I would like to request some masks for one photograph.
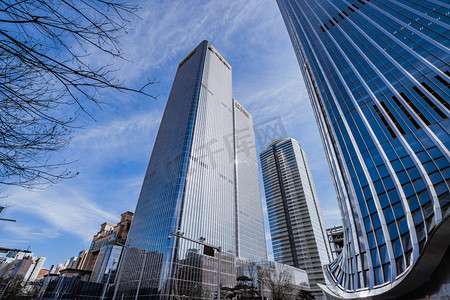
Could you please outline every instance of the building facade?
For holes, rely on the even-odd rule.
[[[128,246],[118,276],[117,297],[134,298],[136,294],[166,298],[185,293],[178,288],[199,284],[197,274],[204,273],[193,266],[189,274],[181,263],[200,246],[195,243],[174,237],[168,240],[170,232],[182,231],[185,236],[195,240],[202,238],[208,243],[222,248],[224,257],[232,255],[258,261],[266,259],[265,237],[258,177],[258,168],[252,120],[251,116],[232,96],[232,68],[208,41],[204,41],[180,62],[166,106],[139,197],[134,218],[127,241]],[[208,277],[201,280],[210,288],[217,284],[217,272],[208,272]],[[209,268],[216,268],[216,263],[208,262]],[[222,278],[222,284],[227,285],[226,278]]]
[[[304,78],[324,144],[334,180],[344,224],[344,247],[341,255],[326,268],[326,273],[332,285],[325,288],[329,294],[344,298],[353,298],[369,296],[385,299],[398,297],[422,284],[433,272],[448,248],[449,240],[444,235],[448,232],[450,163],[449,158],[449,108],[450,57],[449,46],[449,6],[441,1],[371,0],[277,0],[290,36]],[[441,291],[430,291],[429,296],[438,297]]]
[[[325,283],[322,266],[331,262],[331,251],[328,242],[321,209],[309,165],[305,154],[296,140],[289,138],[281,138],[273,141],[260,153],[261,164],[272,240],[274,259],[279,262],[302,269],[307,271],[311,288],[315,295],[323,294],[317,283]]]
[[[114,282],[116,272],[123,249],[123,246],[111,244],[105,246],[101,248],[98,255],[89,281],[99,283]]]
[[[101,266],[105,258],[104,251],[100,261],[97,260],[103,247],[107,246],[111,249],[112,245],[117,245],[116,248],[121,248],[120,245],[124,245],[129,231],[134,213],[127,211],[121,215],[120,221],[116,224],[108,222],[103,223],[98,233],[94,235],[88,251],[84,250],[80,252],[77,258],[72,258],[68,261],[75,261],[68,268],[77,269],[87,271],[93,271],[97,263]],[[100,274],[96,274],[95,282]],[[106,255],[106,259],[109,259],[109,255]],[[105,252],[111,253],[109,250]]]

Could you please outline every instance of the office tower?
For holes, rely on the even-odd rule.
[[[222,248],[223,260],[231,263],[236,257],[258,261],[266,259],[265,237],[259,188],[257,159],[251,115],[232,97],[232,78],[231,67],[208,41],[204,41],[180,62],[167,103],[144,180],[127,241],[128,247],[118,275],[119,288],[116,292],[117,297],[134,298],[137,292],[143,296],[157,295],[161,298],[188,293],[199,287],[213,289],[217,284],[217,259],[192,259],[203,251],[202,246],[184,239],[174,237],[168,240],[169,233],[179,231],[186,237],[196,240],[202,237],[206,243]],[[222,283],[226,284],[232,268],[222,268]],[[190,270],[180,262],[190,262]]]
[[[332,283],[328,292],[339,297],[361,297],[370,296],[382,298],[398,297],[419,287],[432,275],[448,247],[449,237],[440,237],[448,229],[450,164],[449,159],[449,81],[449,6],[442,1],[384,0],[277,0],[290,36],[305,82],[320,131],[334,180],[344,224],[344,248],[342,254],[328,266],[326,274]],[[425,286],[420,291],[427,291]]]
[[[322,214],[309,165],[305,154],[296,140],[289,138],[280,138],[271,142],[260,154],[264,185],[275,261],[290,265],[307,271],[312,291],[317,295],[323,294],[317,284],[325,282],[322,266],[331,262],[331,250],[328,242]]]

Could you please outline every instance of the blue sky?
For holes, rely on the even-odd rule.
[[[157,96],[157,100],[134,95],[100,95],[106,103],[101,109],[93,107],[89,111],[97,120],[82,119],[84,128],[76,131],[71,145],[57,156],[76,162],[70,165],[71,170],[81,172],[76,178],[64,181],[47,188],[30,191],[17,187],[8,188],[8,198],[1,200],[9,206],[3,217],[17,219],[17,223],[1,222],[0,227],[0,246],[25,249],[29,247],[38,256],[47,257],[45,268],[64,261],[89,246],[92,236],[98,232],[101,223],[107,221],[115,223],[126,210],[134,211],[145,171],[174,76],[179,62],[204,39],[208,40],[231,65],[233,73],[233,95],[253,116],[254,124],[265,124],[274,118],[283,124],[287,135],[298,140],[308,157],[327,227],[341,224],[335,193],[320,137],[297,61],[279,10],[274,0],[160,1],[143,1],[139,19],[134,21],[133,28],[121,41],[121,47],[128,61],[112,59],[96,52],[89,59],[94,63],[112,64],[118,71],[115,76],[136,87],[147,79],[156,79],[159,83],[151,88],[151,93]],[[257,151],[262,151],[262,146],[257,143]]]

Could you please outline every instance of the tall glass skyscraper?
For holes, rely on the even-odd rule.
[[[339,297],[348,298],[372,296],[386,299],[399,296],[421,285],[436,268],[449,246],[448,231],[450,169],[449,156],[449,128],[450,90],[449,53],[450,5],[440,0],[277,0],[299,62],[324,144],[334,180],[345,230],[345,239],[343,253],[325,269],[331,284],[326,292]]]
[[[179,231],[195,241],[201,237],[208,243],[222,248],[222,281],[226,286],[227,274],[235,271],[230,267],[235,257],[257,261],[266,260],[265,238],[254,135],[251,115],[232,97],[232,78],[231,67],[217,51],[207,41],[203,42],[180,62],[164,113],[144,180],[127,241],[128,246],[118,276],[117,297],[134,298],[137,292],[144,298],[152,297],[163,299],[184,295],[188,296],[196,290],[212,289],[217,283],[217,260],[201,255],[202,250],[198,244],[177,238],[168,239],[169,233]],[[202,298],[199,293],[192,298]]]
[[[271,142],[260,154],[263,177],[273,248],[273,253],[275,261],[293,266],[307,271],[311,289],[318,297],[322,292],[317,283],[325,284],[324,274],[322,270],[323,265],[330,263],[331,259],[331,251],[316,190],[306,155],[296,140],[289,138],[280,138]]]

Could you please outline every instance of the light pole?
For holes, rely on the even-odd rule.
[[[115,263],[116,263],[115,258],[114,258],[111,265],[105,286],[103,290],[102,295],[100,299],[101,300],[103,300],[108,288],[109,283],[112,270],[113,267]]]
[[[0,221],[7,221],[12,222],[16,222],[16,220],[10,219],[0,218]]]
[[[16,222],[16,220],[3,218],[0,218],[0,221],[3,221]],[[0,212],[2,212],[5,207],[0,206]]]
[[[171,238],[170,234],[171,235],[202,245],[205,247],[208,247],[217,251],[218,257],[218,273],[217,294],[217,299],[220,300],[221,292],[220,286],[221,282],[221,254],[221,247],[219,246],[214,246],[210,244],[208,244],[203,241],[207,240],[201,236],[199,240],[195,240],[184,236],[184,233],[177,231],[176,233],[172,232],[170,232],[169,239]]]
[[[120,258],[119,259],[119,263],[117,268],[116,277],[114,283],[114,291],[112,300],[115,300],[116,298],[117,293],[118,289],[118,284],[120,281],[122,273],[123,262],[125,259],[126,251],[127,251],[129,247],[130,242],[129,240],[127,244],[116,244],[123,247],[123,253],[122,253]]]
[[[135,297],[135,300],[138,300],[139,291],[143,275],[143,273],[144,269],[148,254],[148,252],[145,252],[144,254],[145,256],[143,260],[143,262],[141,268],[138,284]]]
[[[123,263],[124,259],[125,261],[126,252],[129,248],[129,246],[130,242],[128,241],[127,245],[121,244],[117,244],[119,245],[123,247],[124,247],[123,254],[121,255],[123,255],[119,261],[120,262],[117,269],[117,275],[115,279],[114,289],[114,293],[112,299],[113,300],[115,300],[117,295],[118,289],[118,285],[120,281],[122,273]],[[143,273],[148,254],[148,250],[143,253],[145,255],[141,268],[138,284],[135,296],[135,300],[137,300],[139,295],[139,291],[143,275]],[[122,293],[122,297],[123,299],[123,295]]]
[[[0,293],[0,298],[1,300],[4,294],[11,282],[11,280],[9,280],[5,287],[1,290],[0,289],[1,295]]]
[[[263,281],[261,279],[257,279],[257,283],[258,282],[260,283],[261,299],[264,300],[264,288]]]

